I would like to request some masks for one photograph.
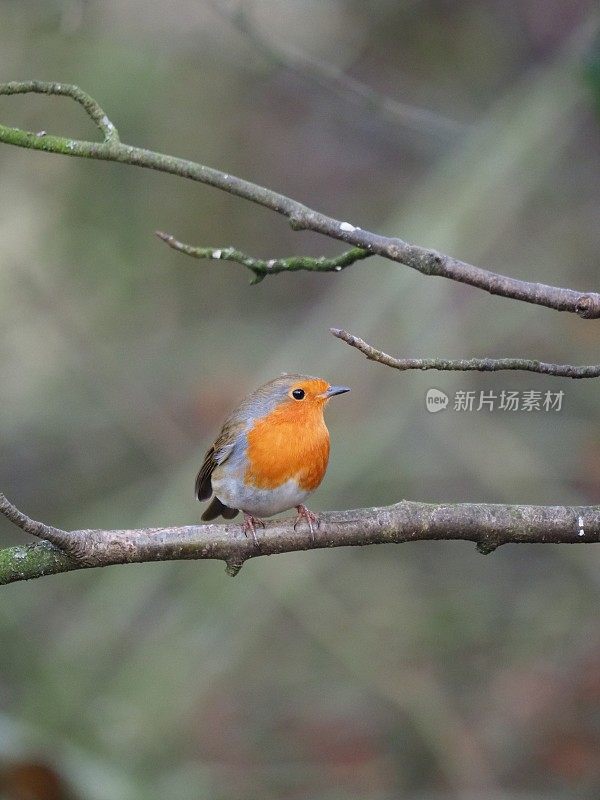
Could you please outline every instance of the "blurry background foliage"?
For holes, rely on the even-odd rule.
[[[600,796],[600,664],[598,547],[509,546],[484,559],[467,543],[420,544],[289,555],[250,563],[231,581],[218,563],[165,563],[69,574],[2,589],[0,619],[0,793],[15,798],[75,796],[92,800],[262,798],[387,800],[392,798],[591,799]],[[196,468],[225,414],[246,392],[281,371],[301,371],[354,387],[328,414],[333,446],[329,475],[311,505],[316,510],[388,503],[402,499],[597,504],[600,466],[598,381],[571,382],[524,374],[401,374],[369,362],[328,334],[329,325],[343,326],[393,353],[409,356],[523,356],[578,363],[598,362],[598,323],[503,299],[373,258],[337,275],[281,274],[254,287],[240,265],[190,260],[167,249],[151,235],[158,227],[196,245],[236,246],[260,257],[339,253],[341,245],[308,233],[293,233],[282,218],[206,187],[124,166],[80,161],[2,146],[0,150],[0,393],[1,489],[31,515],[64,527],[128,527],[196,522],[201,512],[192,491]],[[142,0],[0,0],[0,71],[3,80],[36,78],[78,83],[105,107],[125,141],[200,161],[266,185],[355,224],[412,240],[518,277],[582,289],[599,289],[599,56],[592,0],[268,1],[242,4],[265,42],[334,64],[379,92],[457,123],[446,130],[431,119],[418,126],[357,105],[262,52],[206,2]],[[561,413],[426,413],[423,396],[430,385],[445,390],[565,390]],[[0,118],[6,124],[86,138],[97,136],[82,110],[69,100],[26,96],[0,99]],[[23,537],[2,521],[3,545]]]

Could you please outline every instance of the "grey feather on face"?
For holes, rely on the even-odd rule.
[[[280,376],[266,383],[245,398],[233,414],[236,418],[260,419],[272,411],[288,394],[292,386],[298,382],[318,379],[312,376],[290,373],[285,373]]]

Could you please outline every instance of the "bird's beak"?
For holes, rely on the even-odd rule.
[[[330,386],[323,394],[324,398],[328,399],[336,395],[342,394],[350,391],[350,388],[345,386]]]

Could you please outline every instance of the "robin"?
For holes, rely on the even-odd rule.
[[[200,502],[214,496],[201,518],[207,522],[220,516],[232,520],[240,509],[244,515],[244,533],[251,533],[257,546],[256,525],[266,526],[262,519],[295,507],[298,513],[294,527],[305,518],[314,539],[314,524],[318,524],[318,517],[304,506],[304,501],[320,484],[326,471],[330,448],[329,433],[324,421],[323,411],[330,398],[349,391],[349,387],[332,385],[320,378],[295,374],[285,374],[270,381],[245,398],[226,420],[218,437],[206,454],[196,479],[195,490]]]

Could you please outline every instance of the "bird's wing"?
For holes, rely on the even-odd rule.
[[[196,477],[195,490],[198,501],[207,500],[212,494],[211,476],[215,468],[224,463],[233,451],[245,426],[244,422],[233,417],[226,421],[221,432],[215,442],[207,452],[202,465]]]
[[[207,452],[201,467],[197,475],[195,485],[195,492],[198,500],[202,501],[208,499],[212,493],[211,476],[214,469],[217,464],[215,457],[214,444]]]

